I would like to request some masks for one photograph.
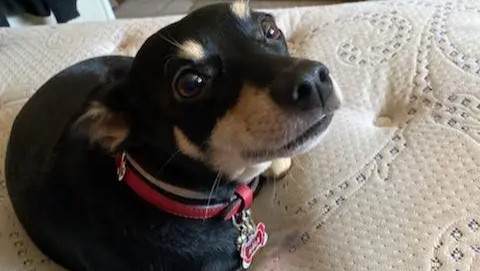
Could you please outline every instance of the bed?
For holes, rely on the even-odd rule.
[[[259,257],[253,270],[278,271],[314,270],[327,271],[406,271],[411,270],[434,271],[480,271],[480,30],[480,0],[405,0],[401,1],[377,1],[327,6],[278,9],[273,11],[287,36],[292,54],[322,61],[329,67],[343,93],[344,102],[321,145],[308,154],[295,158],[293,168],[285,179],[268,185],[255,202],[256,216],[267,224],[270,234],[270,245]],[[26,100],[51,76],[67,66],[87,58],[108,54],[133,55],[147,35],[180,17],[155,18],[0,30],[0,157],[3,161],[7,139],[13,119]],[[0,271],[43,271],[62,270],[36,249],[17,221],[5,188],[2,161],[0,185]]]

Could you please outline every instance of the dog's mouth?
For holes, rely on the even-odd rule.
[[[324,115],[317,121],[307,129],[289,142],[277,148],[267,150],[251,151],[245,152],[244,155],[247,159],[257,161],[263,161],[275,158],[282,157],[288,157],[305,152],[317,145],[321,137],[324,132],[328,127],[332,120],[334,113],[330,113]]]

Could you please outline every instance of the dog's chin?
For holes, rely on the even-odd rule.
[[[283,144],[279,144],[278,148],[260,150],[252,152],[248,152],[244,153],[244,157],[248,160],[254,162],[261,162],[275,159],[283,157],[290,157],[304,153],[312,149],[319,144],[322,138],[329,126],[332,120],[334,114],[330,113],[325,115],[319,120],[312,125],[306,130],[289,142]]]

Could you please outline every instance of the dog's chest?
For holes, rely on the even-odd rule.
[[[191,221],[174,218],[172,220],[143,223],[135,225],[131,228],[130,237],[135,239],[135,243],[143,244],[143,250],[149,250],[146,255],[152,255],[151,264],[159,266],[171,265],[171,270],[233,270],[237,270],[240,265],[240,258],[235,244],[238,233],[237,229],[233,227],[230,221]],[[138,254],[143,253],[138,249],[131,249]],[[205,269],[205,266],[212,266],[208,269]],[[156,268],[155,270],[165,270]]]
[[[137,197],[129,195],[129,191],[122,191],[123,195],[116,204],[115,211],[110,206],[110,215],[105,222],[105,226],[98,229],[106,234],[113,234],[111,247],[118,247],[122,255],[127,255],[137,270],[168,271],[214,270],[224,271],[237,270],[240,265],[240,258],[236,243],[239,233],[230,220],[224,221],[220,219],[200,220],[184,219],[166,214],[143,202],[139,201]],[[115,229],[111,228],[112,223]]]

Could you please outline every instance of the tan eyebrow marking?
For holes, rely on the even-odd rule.
[[[192,40],[186,40],[188,41],[184,41],[179,47],[179,50],[178,55],[183,58],[189,59],[194,61],[198,61],[204,59],[205,57],[205,51],[203,47],[199,42]]]
[[[241,19],[245,19],[249,17],[250,13],[250,11],[248,1],[243,0],[239,0],[232,3],[231,8],[232,12],[239,18]]]

